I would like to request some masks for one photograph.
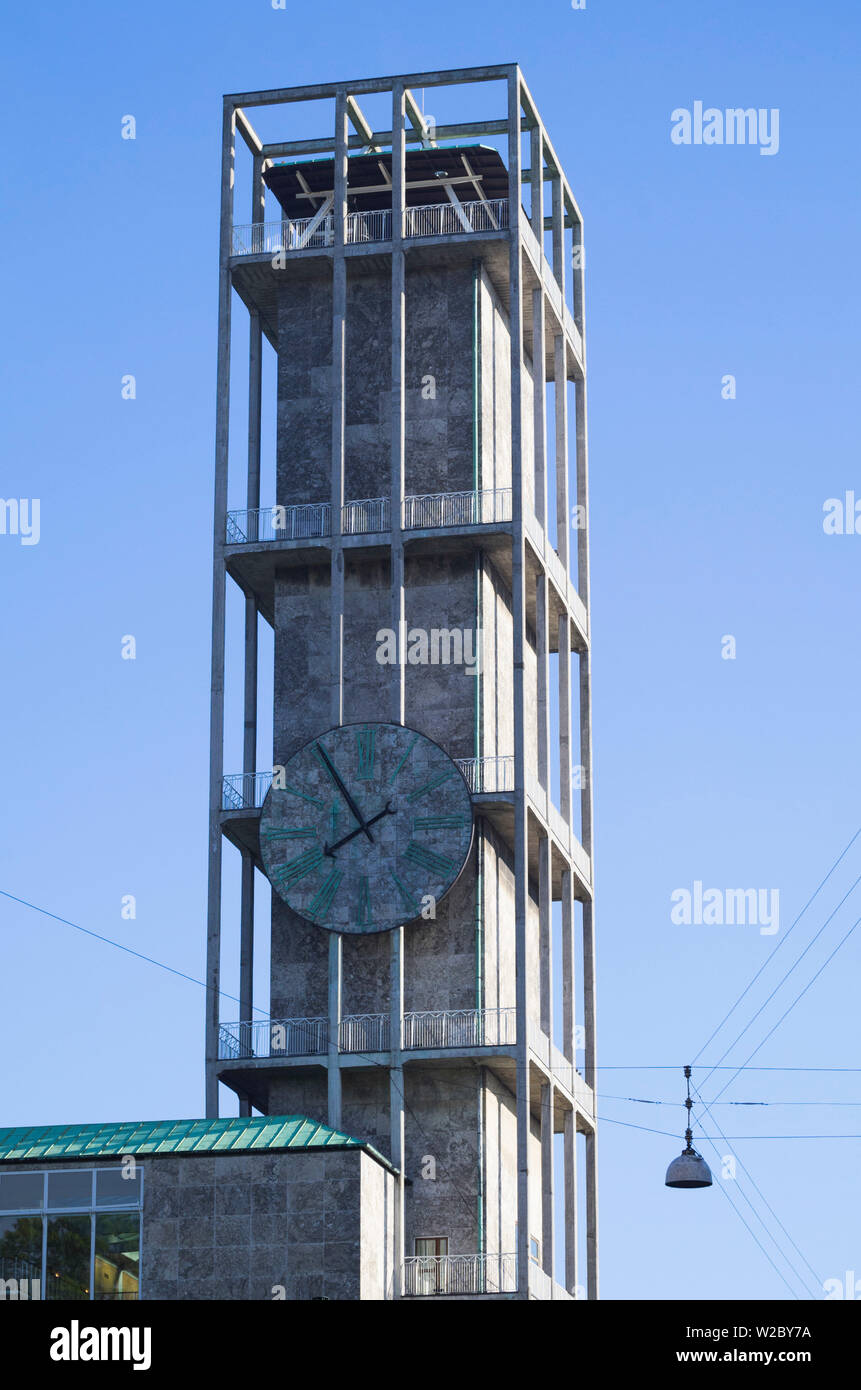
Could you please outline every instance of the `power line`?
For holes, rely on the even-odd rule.
[[[790,1235],[785,1226],[767,1200],[749,1171],[735,1152],[731,1151],[733,1157],[746,1174],[750,1182],[773,1217],[777,1222],[784,1234],[812,1274],[818,1286],[821,1287],[822,1282],[819,1276]],[[716,1126],[725,1143],[729,1144],[728,1138],[722,1134],[720,1127]],[[702,1103],[702,1098],[694,1085],[694,1091]]]
[[[207,991],[242,1005],[244,1001],[221,990],[215,990],[205,982],[160,961],[148,956],[112,939],[98,934],[35,904],[0,889],[0,895],[37,912],[92,938],[100,941],[198,986]],[[255,1007],[255,1012],[264,1014],[263,1022],[267,1016],[264,1011]]]
[[[782,985],[819,938],[839,910],[861,880],[861,874],[855,881],[837,905],[825,920],[819,930],[774,987],[764,1002],[726,1050],[718,1061],[722,1063],[736,1044],[768,1005]],[[703,1085],[707,1082],[714,1068],[705,1075]]]
[[[701,1055],[717,1035],[759,977],[783,946],[808,908],[861,833],[860,826],[851,839],[803,907],[779,943],[766,959],[755,975],[710,1036],[693,1060],[692,1065],[696,1064]]]
[[[805,987],[800,992],[758,1045],[744,1062],[724,1084],[722,1088],[706,1108],[705,1114],[718,1099],[756,1053],[761,1049],[800,1000],[812,986],[852,934],[861,921],[860,915],[848,930]]]

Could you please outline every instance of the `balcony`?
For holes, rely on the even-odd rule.
[[[432,530],[466,526],[482,526],[510,523],[512,518],[512,490],[507,488],[448,493],[411,495],[404,499],[402,524],[404,530]],[[329,503],[306,503],[295,505],[229,511],[226,520],[225,543],[230,546],[327,537],[331,535],[331,509]],[[341,530],[344,535],[378,534],[390,530],[390,502],[388,498],[369,498],[347,501],[342,508]]]
[[[492,1010],[411,1011],[403,1015],[403,1051],[411,1051],[506,1046],[514,1046],[516,1039],[516,1012],[514,1008]],[[222,1024],[219,1031],[219,1060],[235,1061],[246,1058],[310,1057],[324,1055],[328,1052],[329,1027],[327,1018],[312,1017],[277,1020],[246,1021]],[[388,1013],[348,1015],[340,1021],[338,1051],[348,1055],[389,1051],[390,1021]]]
[[[514,788],[514,756],[491,756],[474,759],[455,759],[472,794],[503,792],[512,792]],[[272,781],[272,771],[250,773],[226,774],[222,780],[222,811],[228,812],[260,810]]]
[[[309,218],[233,226],[231,254],[235,257],[266,255],[274,256],[282,253],[329,248],[334,245],[334,217],[331,212],[322,217],[318,214]],[[408,207],[405,211],[404,236],[409,239],[475,233],[488,233],[506,229],[508,225],[508,202],[505,198],[453,204],[449,202]],[[349,213],[347,217],[346,245],[384,243],[392,241],[392,214],[390,209]]]
[[[515,1293],[517,1288],[516,1254],[481,1254],[408,1257],[404,1263],[404,1292],[406,1296],[424,1296],[451,1295],[470,1296],[486,1294]]]

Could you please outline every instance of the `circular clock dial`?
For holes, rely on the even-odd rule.
[[[449,891],[463,869],[472,841],[472,806],[469,790],[460,770],[442,748],[427,737],[400,724],[369,723],[341,726],[318,736],[294,754],[275,780],[261,810],[260,837],[262,860],[273,888],[294,911],[323,928],[342,933],[382,932],[415,918]]]

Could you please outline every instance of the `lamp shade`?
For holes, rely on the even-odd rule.
[[[680,1155],[671,1162],[666,1172],[665,1185],[674,1188],[700,1188],[712,1185],[712,1176],[707,1162],[689,1145]]]

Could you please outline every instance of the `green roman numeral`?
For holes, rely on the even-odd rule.
[[[389,779],[390,784],[394,782],[409,758],[418,740],[419,735],[415,735],[412,741]]]
[[[435,816],[417,817],[413,819],[413,831],[452,828],[465,828],[470,821],[465,815],[449,814]]]
[[[309,905],[307,915],[314,918],[318,923],[324,918],[329,909],[340,884],[342,875],[340,870],[334,868],[324,881],[317,893]]]
[[[261,838],[269,841],[283,839],[315,839],[318,831],[313,827],[307,826],[288,829],[268,829],[261,832]]]
[[[371,925],[371,911],[369,881],[368,876],[360,876],[359,883],[357,917],[357,923],[361,926]]]
[[[288,793],[319,807],[325,807],[325,802],[303,792],[297,788],[288,785],[282,789]]]
[[[321,847],[311,847],[295,859],[281,866],[273,871],[271,878],[285,888],[290,887],[316,869],[321,867],[323,862],[323,851]]]
[[[408,801],[419,801],[419,796],[427,796],[428,791],[434,791],[450,778],[456,775],[452,773],[441,773],[436,777],[432,777],[428,783],[424,783],[424,787],[416,788],[416,791],[411,791],[408,797]]]
[[[447,857],[429,850],[415,842],[411,841],[404,852],[403,857],[410,862],[433,873],[443,876],[452,872],[456,866],[454,861]]]
[[[399,892],[406,911],[411,919],[418,916],[422,908],[419,903],[394,872],[391,872],[391,877]]]
[[[357,730],[356,735],[358,759],[358,769],[356,775],[357,780],[372,780],[374,775],[376,729]]]

